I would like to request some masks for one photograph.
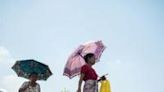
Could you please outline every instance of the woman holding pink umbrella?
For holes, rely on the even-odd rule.
[[[81,92],[81,86],[83,81],[85,81],[84,87],[83,88],[83,92],[98,92],[98,86],[97,82],[98,74],[97,76],[96,72],[92,67],[95,63],[95,61],[96,59],[94,54],[93,53],[89,53],[84,56],[84,61],[85,59],[86,64],[81,67],[81,73],[79,81],[78,86],[77,92]]]
[[[105,48],[104,43],[103,45],[102,41],[93,41],[95,42],[86,43],[81,45],[76,49],[74,51],[69,57],[65,66],[64,69],[63,75],[67,76],[71,79],[76,76],[79,75],[80,75],[80,76],[77,92],[81,92],[81,86],[83,81],[85,82],[83,90],[83,92],[98,92],[97,79],[98,76],[97,76],[96,72],[92,67],[94,64],[100,60],[101,55]]]

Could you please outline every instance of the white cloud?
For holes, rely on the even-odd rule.
[[[2,85],[4,89],[8,90],[10,92],[17,92],[22,83],[23,83],[24,79],[22,78],[20,78],[15,75],[9,75],[4,77],[0,80],[2,80],[0,84],[1,85]],[[5,91],[4,90],[4,92],[5,92]]]
[[[0,63],[4,62],[4,60],[10,57],[9,51],[5,48],[1,46],[0,47]]]
[[[0,66],[10,66],[10,68],[12,64],[13,65],[15,61],[15,59],[11,56],[10,52],[5,48],[6,47],[0,46]]]
[[[4,47],[0,46],[0,57],[9,56],[9,51]]]
[[[9,92],[7,90],[0,88],[0,92]]]
[[[4,47],[0,46],[0,71],[1,69],[0,78],[1,82],[0,83],[0,92],[2,91],[3,92],[17,92],[17,91],[19,87],[21,82],[22,82],[21,78],[18,78],[16,74],[14,75],[11,74],[14,73],[11,68],[15,61],[15,59],[11,57],[11,55],[9,51]]]

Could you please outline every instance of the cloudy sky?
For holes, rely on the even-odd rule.
[[[38,81],[41,86],[42,92],[60,92],[64,89],[68,90],[71,92],[75,92],[77,88],[78,76],[70,80],[65,76],[62,75],[64,66],[69,55],[78,45],[91,40],[102,40],[107,47],[102,56],[101,61],[94,66],[97,72],[100,76],[104,74],[108,73],[108,78],[111,82],[112,90],[114,92],[164,92],[163,86],[164,84],[164,33],[164,0],[90,0],[0,0],[0,71],[0,89],[4,89],[9,92],[17,92],[21,84],[26,80],[22,78],[18,78],[14,71],[10,68],[15,62],[15,60],[32,58],[49,65],[53,73],[53,75],[46,81]]]

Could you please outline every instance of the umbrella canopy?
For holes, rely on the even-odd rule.
[[[30,74],[35,72],[35,74],[36,72],[38,76],[38,80],[47,80],[50,75],[51,77],[52,73],[49,68],[48,65],[46,65],[37,61],[32,59],[27,59],[29,60],[22,60],[16,61],[16,62],[12,67],[12,69],[16,72],[19,77],[23,77],[29,79],[29,76]]]
[[[104,43],[103,45],[102,41],[93,41],[95,42],[91,42],[80,45],[69,57],[65,66],[63,75],[68,76],[70,79],[74,77],[75,76],[80,74],[81,68],[85,63],[84,59],[83,58],[86,54],[91,53],[93,53],[94,54],[96,58],[96,62],[98,62],[100,59],[101,55],[105,48]]]

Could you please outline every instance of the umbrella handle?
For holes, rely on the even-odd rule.
[[[105,78],[106,79],[105,75],[106,76],[109,75],[107,74],[109,73],[103,75],[100,77],[101,78],[97,80],[100,81],[101,81],[104,76]]]
[[[107,73],[102,76],[107,76],[109,74]]]
[[[78,54],[79,55],[83,58],[83,57],[79,51]]]
[[[107,73],[103,75],[100,77],[104,76],[107,76],[109,74]]]

